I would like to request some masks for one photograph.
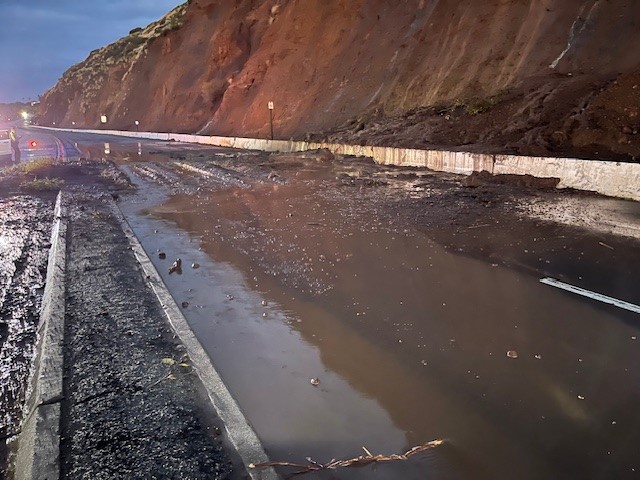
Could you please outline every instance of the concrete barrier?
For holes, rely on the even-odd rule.
[[[610,196],[640,200],[640,164],[632,163],[573,159],[567,158],[532,157],[496,155],[494,174],[528,174],[539,177],[553,177],[560,178],[559,188],[568,187],[583,190],[595,191]]]
[[[55,209],[55,221],[52,233],[45,287],[38,330],[38,345],[34,371],[30,380],[28,399],[25,408],[25,417],[18,440],[16,457],[10,467],[16,480],[57,479],[60,475],[60,425],[61,407],[60,403],[63,398],[63,355],[65,304],[66,246],[66,221],[60,192]]]
[[[594,191],[604,195],[640,201],[640,163],[630,163],[579,159],[483,154],[466,152],[413,149],[297,141],[273,140],[238,137],[226,137],[168,133],[67,129],[50,129],[66,131],[159,140],[170,140],[181,142],[242,149],[287,153],[325,148],[339,155],[363,156],[372,158],[376,163],[410,167],[425,167],[434,170],[466,175],[484,170],[494,174],[527,174],[538,177],[551,177],[560,178],[559,188],[573,188],[581,190]]]

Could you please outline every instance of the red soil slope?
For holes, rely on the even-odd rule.
[[[395,2],[383,0],[191,0],[178,27],[174,19],[171,28],[140,41],[135,34],[120,41],[124,43],[138,42],[143,45],[135,55],[92,54],[82,68],[99,71],[90,81],[71,70],[44,97],[41,123],[98,125],[100,113],[108,115],[108,128],[130,128],[137,119],[143,129],[244,136],[268,137],[269,129],[268,101],[275,102],[275,132],[277,138],[308,137],[347,142],[541,154],[561,154],[603,158],[640,158],[640,54],[640,2],[617,0],[407,0]]]

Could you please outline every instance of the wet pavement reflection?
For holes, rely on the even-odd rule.
[[[13,439],[22,419],[22,404],[25,398],[28,378],[35,348],[39,311],[44,284],[53,206],[45,201],[30,197],[20,196],[0,200],[0,436],[0,476],[4,473],[3,464],[6,453],[5,439]]]
[[[193,190],[172,196],[157,186],[158,178],[144,177],[134,164],[123,167],[138,187],[138,195],[121,200],[122,209],[179,304],[186,301],[184,313],[273,459],[302,462],[306,456],[322,462],[361,455],[363,446],[374,453],[397,453],[437,438],[446,439],[446,445],[410,461],[333,473],[325,478],[366,479],[638,478],[639,413],[635,406],[640,398],[640,352],[637,326],[627,314],[540,284],[538,277],[454,253],[431,239],[429,233],[385,216],[378,205],[356,201],[358,190],[348,193],[321,183],[334,175],[326,164],[309,171],[300,168],[297,182],[226,186],[212,190]],[[184,266],[182,275],[168,275],[168,267],[179,256]]]

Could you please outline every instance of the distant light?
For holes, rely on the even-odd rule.
[[[22,116],[23,120],[28,120],[29,118],[29,113],[25,111],[23,111],[19,114]]]

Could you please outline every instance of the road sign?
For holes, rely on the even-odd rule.
[[[268,104],[268,108],[269,110],[273,110],[274,108],[274,103],[273,101],[269,101]]]

